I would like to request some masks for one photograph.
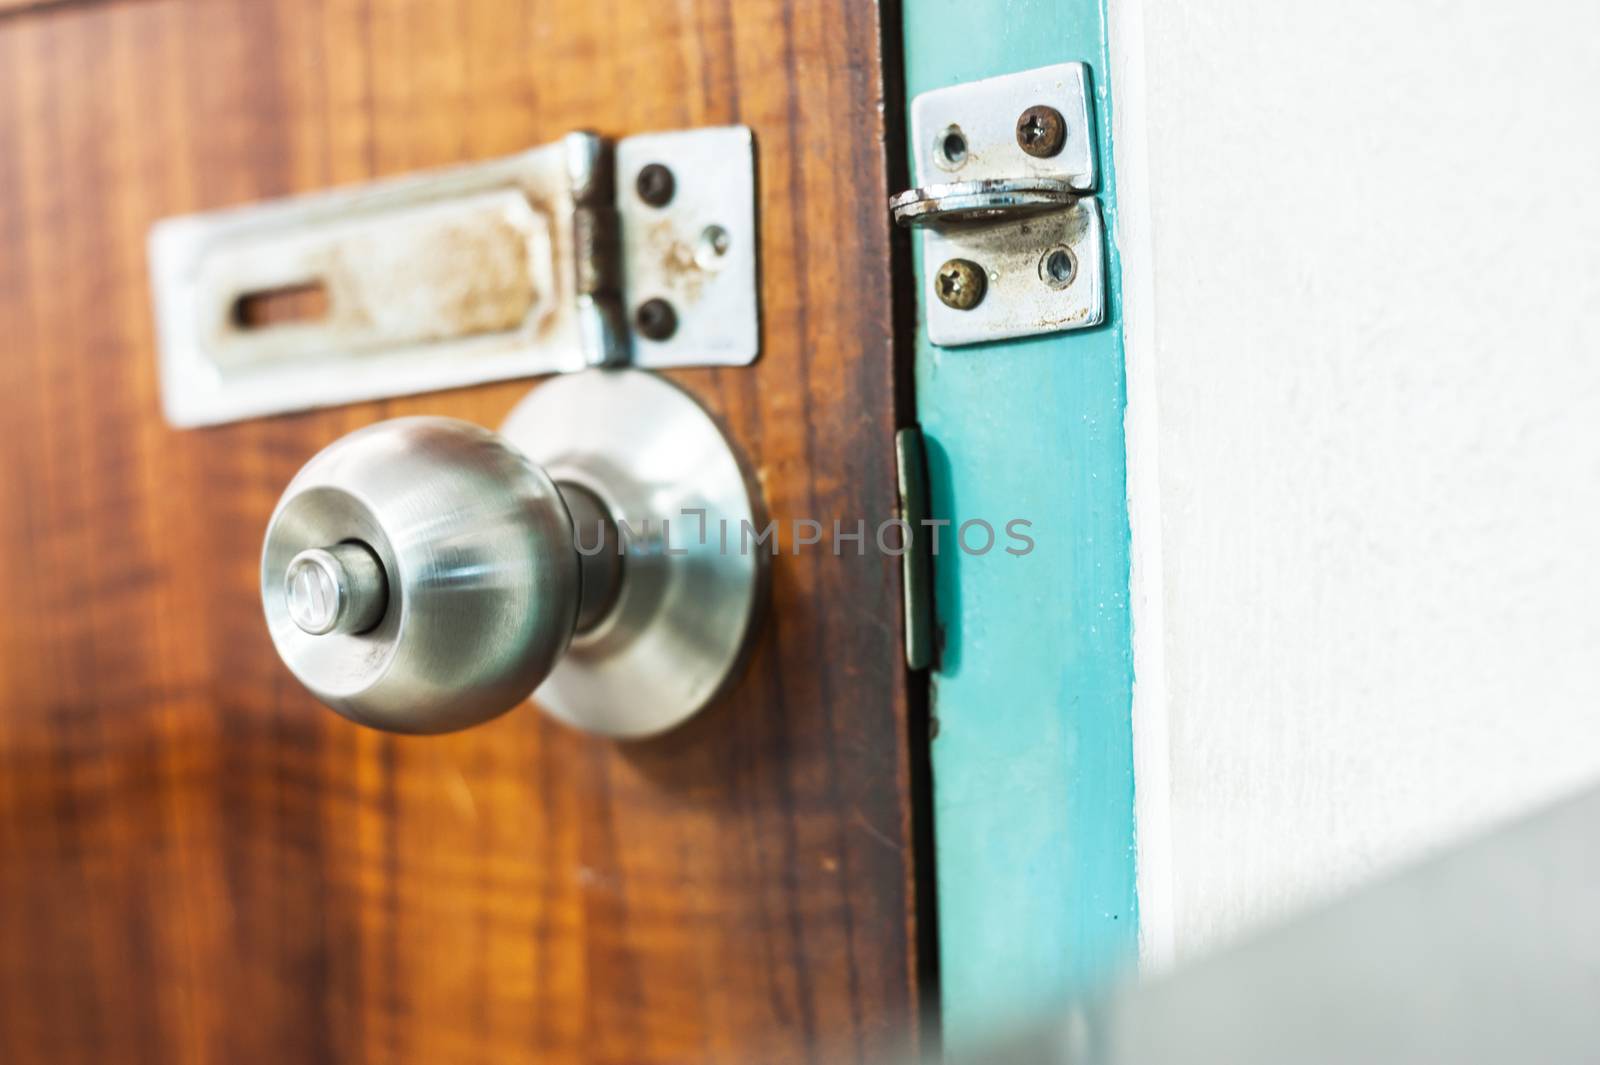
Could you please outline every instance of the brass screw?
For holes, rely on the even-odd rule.
[[[969,310],[977,306],[985,295],[987,281],[984,269],[974,262],[964,259],[951,259],[941,266],[936,274],[935,291],[943,304],[957,310]]]
[[[1053,108],[1041,104],[1027,108],[1019,117],[1016,126],[1016,137],[1019,147],[1030,156],[1042,158],[1054,156],[1060,152],[1066,139],[1066,124],[1060,112]]]
[[[651,162],[640,170],[636,179],[636,191],[642,201],[651,206],[659,208],[665,206],[672,200],[675,190],[675,179],[673,173],[666,165]]]

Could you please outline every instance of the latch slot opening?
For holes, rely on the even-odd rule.
[[[238,329],[250,331],[262,330],[290,324],[306,324],[326,320],[330,309],[330,298],[327,286],[320,278],[309,281],[243,293],[234,299],[231,311],[231,320]]]

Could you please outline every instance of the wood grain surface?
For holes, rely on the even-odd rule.
[[[748,122],[758,138],[765,350],[756,367],[672,374],[720,416],[756,468],[774,518],[886,518],[894,500],[892,435],[904,382],[896,369],[880,12],[862,0],[473,0],[110,0],[0,14],[0,1062],[18,1063],[751,1062],[868,1060],[916,1040],[927,961],[917,907],[914,694],[901,667],[898,579],[891,559],[811,553],[776,560],[772,609],[749,671],[732,695],[675,735],[626,746],[574,734],[529,708],[449,738],[395,738],[356,727],[314,704],[278,663],[259,615],[256,568],[262,532],[278,493],[303,461],[338,435],[386,416],[433,412],[497,425],[528,381],[180,433],[160,420],[144,240],[155,218],[520,150],[582,126],[613,135],[702,124]]]

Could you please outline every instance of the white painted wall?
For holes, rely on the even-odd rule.
[[[1136,730],[1142,909],[1150,961],[1185,957],[1600,776],[1600,6],[1588,0],[1110,0],[1121,241],[1129,322],[1130,502],[1135,530]]]

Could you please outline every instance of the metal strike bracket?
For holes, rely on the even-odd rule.
[[[164,406],[169,422],[184,427],[595,366],[749,365],[760,351],[753,141],[749,128],[738,126],[655,133],[609,141],[587,131],[505,158],[159,222],[150,233],[150,254]]]
[[[1083,328],[1099,325],[1105,318],[1104,233],[1096,196],[1097,173],[1089,69],[1075,61],[920,93],[910,107],[916,188],[892,197],[889,208],[897,223],[921,229],[928,337],[936,345],[955,346]]]

